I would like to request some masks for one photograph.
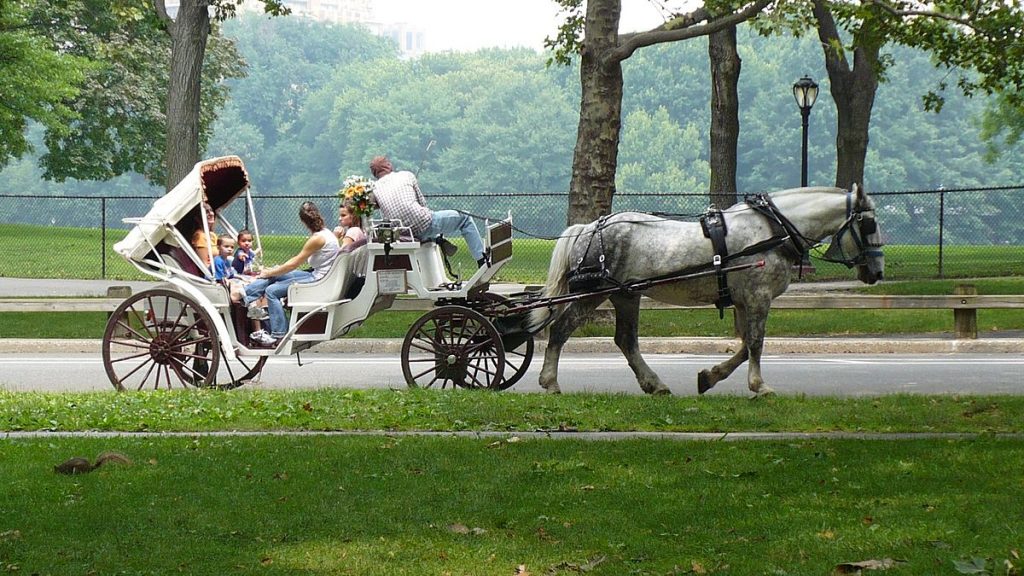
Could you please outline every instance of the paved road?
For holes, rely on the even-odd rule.
[[[895,393],[964,394],[1024,394],[1024,356],[1008,354],[978,354],[959,353],[936,355],[851,354],[779,355],[767,356],[763,362],[763,374],[770,385],[781,394],[834,395],[862,396]],[[293,357],[270,359],[261,382],[248,386],[262,389],[340,387],[363,388],[405,388],[399,358],[392,354],[309,354],[303,356],[303,366],[298,368]],[[0,356],[0,389],[14,391],[112,391],[98,354],[7,354]],[[560,376],[563,392],[641,393],[624,359],[619,354],[571,354],[563,357]],[[675,394],[696,394],[696,372],[724,359],[724,355],[657,354],[646,358]],[[729,379],[721,383],[708,394],[746,394],[746,369],[744,365]],[[536,379],[542,360],[536,357],[527,375],[510,390],[518,392],[540,392]]]

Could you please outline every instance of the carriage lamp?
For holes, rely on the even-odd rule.
[[[808,125],[809,113],[815,102],[818,94],[818,84],[813,81],[810,77],[804,76],[793,85],[793,94],[802,116],[802,151],[801,174],[801,186],[805,188],[808,184]]]

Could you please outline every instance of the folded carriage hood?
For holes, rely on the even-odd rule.
[[[241,159],[235,155],[205,160],[197,163],[187,176],[169,192],[156,200],[147,214],[139,220],[125,238],[114,245],[114,251],[130,260],[140,261],[150,253],[157,244],[171,236],[167,225],[190,228],[193,224],[186,220],[201,202],[207,200],[216,211],[229,203],[249,187],[249,178]]]

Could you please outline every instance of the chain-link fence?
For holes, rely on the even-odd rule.
[[[886,278],[891,279],[1024,275],[1024,185],[1018,186],[872,193],[886,244]],[[0,195],[0,277],[142,279],[141,275],[111,249],[130,229],[121,219],[146,215],[154,197],[94,197]],[[462,194],[427,196],[430,207],[459,209],[480,218],[481,231],[484,219],[499,220],[511,213],[515,227],[514,258],[501,272],[501,281],[536,283],[544,280],[553,241],[565,227],[568,199],[565,193],[525,193],[517,194]],[[332,195],[309,197],[291,196],[253,197],[259,232],[265,241],[268,262],[283,261],[297,251],[306,234],[297,216],[298,206],[308,198],[317,202],[329,223],[333,223],[338,199]],[[617,194],[614,201],[615,211],[663,212],[694,220],[708,207],[707,194]],[[819,280],[854,277],[842,266],[815,261],[817,270],[808,280]],[[247,221],[244,202],[237,201],[221,214],[239,230],[257,223]],[[457,257],[455,266],[469,272],[475,268],[463,248]]]

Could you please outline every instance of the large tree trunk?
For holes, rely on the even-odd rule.
[[[589,0],[587,4],[585,27],[586,35],[581,57],[581,78],[582,92],[577,142],[574,153],[567,222],[571,224],[590,222],[610,212],[615,189],[618,144],[620,133],[623,84],[620,59],[606,59],[605,56],[617,46],[621,2],[617,0]]]
[[[739,107],[737,86],[741,69],[741,61],[737,49],[736,26],[731,26],[709,36],[709,51],[712,87],[711,98],[710,155],[710,181],[709,196],[712,205],[724,209],[736,203],[737,199],[736,181],[739,128]]]
[[[173,25],[169,28],[172,38],[171,62],[168,94],[166,158],[167,176],[166,188],[169,192],[189,173],[199,158],[200,98],[201,72],[207,41],[211,27],[207,0],[182,0]]]
[[[815,0],[813,10],[818,23],[818,33],[824,50],[826,65],[829,76],[831,93],[837,109],[837,164],[835,186],[847,188],[856,183],[864,188],[864,174],[869,137],[869,130],[873,104],[878,85],[878,59],[881,43],[871,35],[871,31],[863,28],[855,33],[854,64],[852,70],[841,48],[842,44],[832,14],[823,0]]]

